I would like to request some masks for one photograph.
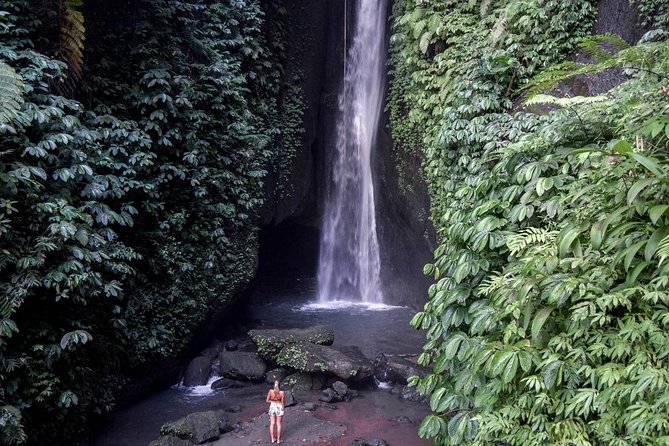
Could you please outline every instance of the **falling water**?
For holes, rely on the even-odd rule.
[[[356,0],[356,22],[352,45],[347,57],[343,86],[339,98],[339,112],[337,124],[336,152],[332,165],[330,188],[327,195],[320,249],[319,278],[319,301],[339,300],[378,303],[383,302],[380,280],[379,249],[376,230],[375,201],[371,160],[377,132],[383,97],[385,54],[385,29],[387,0]]]

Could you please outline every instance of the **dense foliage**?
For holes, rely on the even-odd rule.
[[[258,210],[262,204],[262,178],[270,167],[284,162],[279,148],[299,144],[301,113],[297,84],[283,88],[283,9],[271,2],[170,0],[121,2],[4,0],[0,13],[0,337],[0,443],[76,444],[73,435],[83,428],[89,415],[110,409],[117,389],[134,373],[181,352],[211,308],[223,308],[254,273],[257,251]]]
[[[405,150],[423,150],[431,197],[433,221],[441,239],[433,262],[424,269],[436,279],[424,309],[411,322],[426,331],[427,342],[418,361],[432,367],[432,373],[413,382],[429,398],[433,413],[422,422],[420,434],[446,445],[659,445],[669,444],[669,262],[668,174],[669,108],[665,85],[669,76],[669,44],[661,40],[666,34],[656,31],[648,35],[660,40],[628,48],[615,38],[585,38],[592,24],[593,12],[591,2],[522,1],[467,3],[444,0],[396,2],[392,45],[393,81],[390,106],[394,137]],[[521,110],[518,95],[551,87],[573,74],[622,65],[629,80],[602,96],[562,98],[545,95],[533,96],[529,110]],[[567,62],[532,79],[539,72],[564,59],[579,43],[596,64],[590,67]],[[578,85],[568,79],[552,93]]]

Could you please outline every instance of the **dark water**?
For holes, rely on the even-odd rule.
[[[369,304],[352,305],[336,301],[320,304],[316,299],[314,291],[307,289],[296,289],[285,291],[257,291],[249,308],[249,316],[255,326],[263,328],[300,328],[318,324],[329,325],[335,332],[335,346],[357,345],[370,360],[380,353],[411,355],[419,353],[424,342],[424,334],[412,328],[408,323],[416,311],[409,308]]]
[[[419,352],[423,342],[423,334],[409,327],[409,321],[415,311],[402,307],[382,307],[342,306],[335,308],[338,304],[331,302],[327,308],[310,306],[315,300],[313,290],[294,289],[287,291],[259,291],[255,293],[248,310],[251,326],[267,328],[285,328],[304,327],[316,324],[326,324],[335,331],[335,345],[356,345],[372,360],[377,353],[406,354],[415,354]],[[175,387],[157,393],[134,405],[110,415],[102,429],[96,432],[91,442],[92,446],[146,446],[151,441],[158,438],[161,425],[197,411],[229,408],[234,405],[240,405],[246,409],[243,413],[236,415],[239,419],[249,419],[264,410],[265,383],[246,388],[212,392],[207,388],[187,389]],[[400,404],[397,396],[381,391],[366,392],[381,408],[385,407],[396,415]]]

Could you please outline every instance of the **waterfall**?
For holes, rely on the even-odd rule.
[[[381,303],[383,299],[380,283],[379,245],[377,239],[373,174],[371,162],[382,108],[385,73],[385,33],[387,0],[356,0],[356,15],[352,46],[346,57],[346,66],[342,88],[340,92],[336,139],[336,149],[331,166],[331,181],[327,190],[320,250],[318,281],[318,297],[320,301],[331,301],[336,300]]]

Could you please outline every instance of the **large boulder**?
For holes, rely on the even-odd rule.
[[[205,356],[209,358],[212,362],[224,348],[222,341],[215,339],[211,344],[200,353],[200,356]]]
[[[225,378],[222,378],[215,381],[211,384],[211,390],[217,390],[235,388],[240,388],[250,386],[253,384],[249,382]]]
[[[373,366],[371,362],[363,357],[361,358],[356,355],[350,355],[338,349],[326,346],[302,342],[302,343],[288,345],[282,349],[277,358],[277,362],[281,365],[293,368],[297,370],[309,373],[314,373],[319,372],[332,374],[342,379],[346,379],[361,380],[370,377],[373,373]]]
[[[265,381],[268,384],[272,384],[276,381],[282,382],[288,375],[288,372],[286,368],[278,368],[271,370],[266,374]]]
[[[184,374],[183,385],[189,387],[206,385],[210,376],[212,363],[210,358],[206,356],[200,356],[193,359],[188,366]]]
[[[182,439],[177,437],[169,436],[162,436],[157,440],[151,442],[149,446],[193,446],[193,442],[189,440]]]
[[[232,427],[226,414],[222,411],[209,411],[205,412],[199,412],[190,414],[185,417],[174,422],[165,424],[161,428],[161,434],[165,437],[175,437],[183,440],[187,440],[195,444],[199,444],[218,439],[221,433],[230,431]]]
[[[264,379],[267,367],[265,363],[256,353],[235,351],[222,351],[219,355],[219,371],[221,375],[229,378],[246,380],[259,381]]]
[[[281,386],[292,390],[299,391],[319,390],[323,388],[326,380],[324,375],[319,373],[312,374],[300,372],[287,376],[282,382]]]
[[[249,331],[249,335],[255,344],[260,355],[267,360],[276,361],[281,350],[287,345],[302,342],[323,345],[331,345],[334,341],[334,333],[332,329],[324,325],[318,325],[302,329],[298,328],[292,329],[268,329],[260,330],[256,329]]]
[[[415,387],[411,387],[407,385],[402,388],[401,397],[406,400],[410,401],[423,403],[428,401],[427,397],[421,395]]]
[[[428,370],[407,359],[397,356],[380,354],[375,358],[374,365],[374,375],[376,379],[382,382],[389,382],[407,384],[409,377],[414,376],[424,377],[428,372]]]

